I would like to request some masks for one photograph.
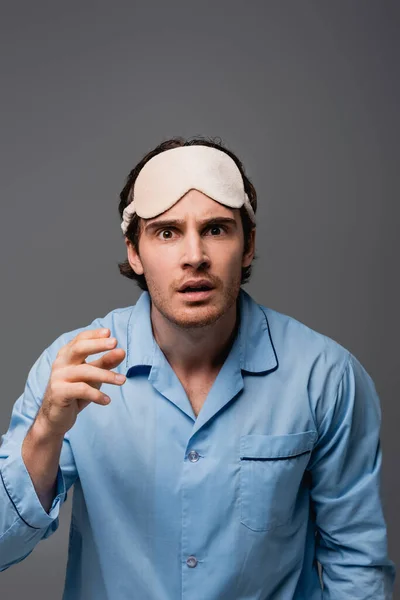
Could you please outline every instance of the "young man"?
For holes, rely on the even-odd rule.
[[[64,600],[234,600],[391,599],[395,568],[387,553],[386,528],[380,498],[380,404],[373,381],[358,360],[341,345],[292,318],[257,303],[241,287],[249,278],[255,247],[256,192],[237,157],[217,143],[199,139],[188,141],[178,138],[162,143],[133,169],[120,196],[120,211],[128,258],[120,267],[121,274],[136,280],[143,291],[136,305],[114,310],[86,327],[61,335],[41,354],[29,374],[24,392],[14,404],[10,426],[0,449],[0,570],[5,569],[27,557],[39,541],[57,530],[60,506],[74,483],[73,507]]]

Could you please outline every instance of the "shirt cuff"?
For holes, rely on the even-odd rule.
[[[36,529],[46,528],[58,517],[61,504],[66,500],[66,491],[64,478],[60,466],[58,467],[56,493],[48,514],[44,509],[37,494],[32,481],[21,454],[22,447],[18,446],[8,457],[2,467],[1,473],[5,488],[18,514],[25,522],[29,526]]]

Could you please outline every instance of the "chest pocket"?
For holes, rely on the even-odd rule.
[[[240,436],[240,482],[241,522],[250,529],[257,531],[265,531],[273,529],[288,522],[292,516],[299,488],[317,435],[316,431],[307,431],[298,433],[282,435],[273,435],[255,434]]]

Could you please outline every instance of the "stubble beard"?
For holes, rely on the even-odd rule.
[[[221,293],[217,287],[215,293],[217,300],[205,301],[203,305],[199,302],[197,305],[188,305],[186,309],[172,311],[169,300],[158,288],[151,280],[146,279],[147,284],[152,303],[164,318],[176,326],[185,330],[192,329],[196,329],[212,325],[228,312],[231,307],[237,300],[240,290],[241,274],[224,287]],[[180,293],[175,291],[170,292],[175,295]]]

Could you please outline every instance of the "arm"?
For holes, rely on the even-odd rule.
[[[26,466],[22,454],[23,443],[38,413],[51,371],[51,360],[45,350],[30,370],[23,394],[18,398],[13,407],[9,428],[6,434],[1,437],[0,454],[0,572],[14,564],[19,562],[29,555],[40,540],[48,537],[55,532],[59,524],[58,518],[60,507],[67,497],[67,491],[77,477],[76,469],[67,434],[63,438],[61,445],[61,455],[57,464],[55,480],[49,492],[49,479],[53,480],[55,461],[55,453],[53,453],[53,473],[47,478],[45,471],[48,465],[49,456],[42,462],[42,466],[31,464],[36,456],[24,456],[28,462]],[[27,455],[32,451],[42,455],[47,445],[36,436],[36,442],[29,447],[29,441],[34,439],[33,428],[28,438]],[[49,505],[46,511],[35,487],[35,483],[45,504]],[[32,469],[33,484],[28,468]]]
[[[63,435],[59,434],[52,434],[42,421],[39,418],[40,411],[32,426],[28,432],[23,442],[22,449],[22,457],[25,465],[28,471],[36,492],[45,511],[49,511],[56,493],[57,487],[57,475],[63,442]]]
[[[386,526],[380,496],[380,473],[382,458],[380,443],[381,412],[379,399],[372,379],[356,358],[350,354],[339,378],[331,403],[320,420],[319,436],[309,464],[312,479],[311,499],[315,515],[317,531],[316,557],[322,566],[323,600],[391,600],[395,571],[394,563],[388,558]]]
[[[78,476],[69,440],[69,432],[76,421],[78,414],[91,403],[103,405],[109,403],[100,389],[103,382],[121,386],[127,378],[117,379],[117,373],[112,370],[124,359],[125,351],[116,347],[116,338],[108,339],[111,331],[107,328],[83,328],[68,333],[70,340],[59,347],[66,339],[62,336],[43,352],[30,371],[24,392],[14,405],[9,429],[3,439],[0,451],[0,571],[25,558],[40,540],[49,536],[58,528],[58,517],[60,506],[67,498],[67,491]],[[85,361],[89,355],[107,351],[101,357],[89,362]]]

